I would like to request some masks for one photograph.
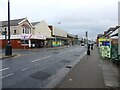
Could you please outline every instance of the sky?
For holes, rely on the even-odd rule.
[[[98,34],[102,34],[111,27],[114,27],[118,25],[118,4],[119,0],[10,0],[10,8],[11,14],[10,18],[13,19],[17,19],[27,17],[30,22],[46,20],[47,24],[53,25],[66,31],[71,34],[75,34],[81,37],[85,37],[85,32],[88,31],[88,37],[89,39],[93,39],[95,40]],[[0,21],[8,20],[7,19],[7,4],[8,0],[0,0]],[[62,23],[59,23],[60,22]]]

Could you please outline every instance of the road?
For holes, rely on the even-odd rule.
[[[2,82],[2,87],[5,88],[42,88],[48,86],[53,83],[54,85],[55,81],[52,79],[55,78],[60,79],[57,75],[62,69],[68,67],[67,70],[71,70],[69,69],[74,66],[80,59],[85,53],[86,52],[86,48],[82,46],[71,46],[66,48],[60,49],[44,49],[38,50],[40,49],[33,50],[29,50],[29,52],[27,52],[27,50],[23,52],[22,50],[17,53],[21,53],[21,56],[14,57],[1,60],[0,61],[2,61],[2,69],[0,69],[0,72],[2,72],[2,78],[1,76]],[[64,73],[63,71],[61,72]],[[64,74],[60,74],[62,75]]]

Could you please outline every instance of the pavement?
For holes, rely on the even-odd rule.
[[[94,47],[94,50],[91,51],[91,55],[86,55],[79,61],[81,62],[78,62],[76,66],[74,66],[64,78],[53,88],[101,88],[114,90],[114,89],[116,90],[120,90],[120,88],[118,84],[119,80],[118,82],[118,66],[114,65],[111,60],[102,60],[100,57],[99,51],[97,47]]]

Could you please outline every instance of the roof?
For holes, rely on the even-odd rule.
[[[19,22],[20,22],[25,19],[27,18],[20,18],[22,19],[18,19],[10,20],[10,26],[17,26]],[[8,21],[0,21],[0,27],[4,27],[8,26]]]
[[[119,28],[120,28],[120,26],[115,26],[117,27],[113,27],[109,28],[106,32],[106,35],[105,36],[109,35],[115,31]]]
[[[76,35],[71,34],[67,33],[68,36],[71,37],[76,38]]]
[[[53,30],[53,26],[52,25],[48,25],[49,29],[52,30]]]
[[[98,34],[97,38],[98,37],[103,37],[105,35],[103,34]]]
[[[32,22],[31,24],[34,26],[39,23],[41,22]]]

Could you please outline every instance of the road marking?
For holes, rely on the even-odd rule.
[[[84,53],[85,54],[87,54],[86,50]]]
[[[23,71],[28,70],[30,68],[25,68],[20,71]]]
[[[0,69],[0,72],[11,68],[8,67],[6,68]]]
[[[52,57],[52,55],[48,56],[38,59],[31,61],[32,62],[40,61],[41,60],[46,59]]]
[[[7,75],[1,77],[2,79],[13,75],[13,73],[11,73]]]

